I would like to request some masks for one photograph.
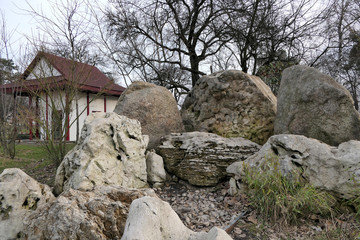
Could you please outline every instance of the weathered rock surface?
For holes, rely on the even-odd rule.
[[[45,240],[56,239],[68,240],[83,239],[120,239],[123,233],[130,205],[134,199],[145,196],[156,196],[152,189],[132,189],[116,186],[96,186],[94,190],[90,192],[85,192],[71,189],[64,192],[53,202],[33,213],[26,219],[27,223],[21,235],[23,239],[34,240],[41,239]]]
[[[231,165],[226,169],[228,173],[233,175],[236,181],[241,179],[244,174],[243,163],[246,163],[249,167],[258,168],[266,157],[275,156],[279,159],[280,169],[283,175],[287,176],[291,176],[291,172],[297,170],[301,170],[301,175],[317,188],[329,191],[333,193],[338,197],[348,199],[355,197],[359,194],[360,178],[360,141],[352,140],[341,144],[337,147],[333,147],[314,139],[299,135],[287,135],[284,134],[272,136],[259,152],[250,157],[243,162],[236,162]]]
[[[46,185],[41,184],[34,180],[21,170],[16,168],[11,168],[9,169],[5,169],[0,176],[0,239],[16,239],[17,235],[23,228],[24,224],[23,220],[34,211],[43,206],[47,203],[55,200],[50,188]]]
[[[284,70],[278,95],[278,110],[275,122],[275,134],[292,134],[303,135],[312,138],[318,139],[330,145],[336,146],[343,142],[350,140],[360,140],[360,114],[355,110],[352,98],[349,92],[332,78],[311,67],[297,65]]]
[[[146,162],[148,182],[153,183],[161,183],[165,182],[166,178],[166,172],[164,166],[163,158],[159,155],[157,154],[153,151],[149,151],[146,155]]]
[[[226,232],[220,229],[216,228],[211,229],[208,233],[201,232],[197,233],[185,227],[178,216],[168,203],[153,197],[144,197],[133,201],[131,205],[122,240],[130,240],[134,239],[151,240],[155,239],[162,240],[172,239],[175,240],[214,240],[212,239],[223,240],[232,239]]]
[[[264,144],[269,137],[273,135],[274,122],[275,118],[277,101],[275,97],[268,86],[258,77],[249,75],[241,71],[229,70],[201,77],[186,98],[182,107],[181,113],[186,131],[190,132],[193,131],[210,132],[227,137],[243,137],[259,144]]]
[[[190,132],[188,133],[176,133],[165,136],[161,145],[159,145],[158,150],[159,154],[163,157],[166,170],[169,172],[174,174],[178,177],[187,181],[191,184],[199,186],[212,186],[218,183],[227,176],[226,169],[232,163],[239,160],[244,160],[256,152],[260,149],[259,145],[243,138],[224,138],[212,133],[198,132]]]
[[[150,140],[149,142],[148,149],[156,148],[162,136],[172,133],[183,132],[184,130],[180,113],[177,107],[177,104],[172,94],[165,88],[151,83],[141,82],[133,82],[120,97],[116,106],[114,112],[128,117],[132,119],[137,119],[141,124],[143,134],[149,135]]]
[[[141,134],[141,127],[138,121],[113,113],[97,113],[91,115],[86,118],[79,142],[66,156],[58,168],[55,180],[54,193],[57,195],[63,191],[71,188],[85,191],[90,190],[96,185],[115,185],[133,188],[141,188],[147,186],[147,178],[145,152],[148,141],[148,137]]]

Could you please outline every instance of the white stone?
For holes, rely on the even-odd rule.
[[[88,116],[81,133],[81,137],[78,144],[67,154],[57,170],[55,181],[54,192],[58,195],[63,191],[71,188],[85,191],[90,190],[96,185],[116,185],[133,188],[141,188],[147,186],[147,179],[145,153],[148,141],[148,136],[141,134],[141,127],[138,121],[113,113],[97,113]]]
[[[26,174],[22,170],[15,168],[8,169],[5,169],[0,176],[0,239],[16,239],[18,233],[23,230],[24,224],[24,219],[34,211],[47,203],[55,200],[50,188],[46,185],[41,184]]]
[[[128,218],[126,222],[124,233],[121,239],[124,240],[132,240],[136,239],[147,240],[166,240],[170,239],[175,240],[217,240],[224,239],[222,240],[233,239],[222,230],[217,228],[213,229],[208,233],[202,232],[195,232],[185,227],[178,216],[168,203],[163,201],[158,198],[148,196],[134,200],[130,207]]]
[[[148,182],[153,183],[161,183],[165,181],[166,179],[166,174],[164,166],[163,158],[159,155],[157,154],[153,151],[149,151],[146,155],[146,162]]]

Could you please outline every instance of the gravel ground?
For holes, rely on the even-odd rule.
[[[192,186],[183,181],[166,183],[162,188],[154,189],[161,199],[169,203],[186,226],[195,231],[208,231],[215,226],[226,230],[235,218],[241,216],[229,234],[234,240],[261,239],[292,239],[296,240],[311,239],[359,239],[354,237],[355,231],[359,232],[359,228],[353,219],[349,219],[349,216],[342,216],[332,219],[322,219],[315,215],[309,217],[309,219],[301,221],[298,225],[285,227],[280,228],[277,224],[269,225],[262,224],[258,219],[254,210],[249,204],[245,194],[233,197],[228,195],[227,191],[229,186],[227,182],[218,185],[214,187],[201,188]]]

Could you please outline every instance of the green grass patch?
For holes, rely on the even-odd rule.
[[[24,159],[39,160],[46,158],[47,154],[46,150],[42,145],[36,144],[18,144],[15,148],[16,155],[15,153],[16,158]]]
[[[20,168],[25,169],[30,166],[37,169],[43,168],[53,163],[49,157],[48,158],[48,153],[44,145],[40,144],[42,143],[37,144],[21,143],[16,145],[15,150],[16,154],[15,155],[15,159],[11,159],[3,154],[0,150],[1,155],[0,156],[0,173],[7,168]],[[66,152],[70,151],[75,145],[74,143],[70,143],[66,145]]]
[[[268,221],[282,225],[293,224],[297,223],[299,219],[307,217],[315,213],[324,216],[330,216],[333,212],[332,206],[336,203],[336,199],[328,193],[320,191],[305,181],[299,172],[293,172],[286,177],[281,173],[279,160],[275,154],[266,158],[262,164],[256,168],[250,168],[245,165],[245,177],[244,181],[248,185],[250,202],[257,210],[258,213],[264,221]]]

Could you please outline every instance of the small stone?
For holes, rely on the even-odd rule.
[[[158,191],[159,191],[162,189],[160,188],[164,186],[164,183],[156,182],[158,183],[154,183],[152,187]]]

